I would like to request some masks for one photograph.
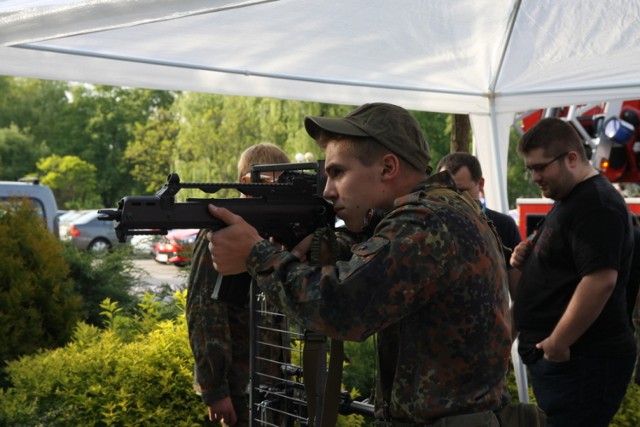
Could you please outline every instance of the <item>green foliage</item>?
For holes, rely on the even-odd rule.
[[[131,174],[135,180],[145,184],[145,192],[154,193],[166,182],[167,174],[174,171],[173,162],[176,150],[176,141],[180,126],[171,112],[164,110],[159,110],[152,115],[146,124],[136,123],[133,133],[134,138],[127,146],[124,153],[124,159],[132,166]]]
[[[62,157],[54,154],[48,157],[40,159],[36,164],[37,168],[42,174],[41,183],[50,187],[54,193],[57,201],[60,206],[66,209],[89,209],[99,205],[100,201],[96,193],[97,189],[96,176],[96,167],[76,156],[66,156]]]
[[[525,173],[524,162],[522,158],[517,152],[517,144],[519,136],[513,127],[510,134],[510,140],[508,154],[507,181],[508,203],[511,208],[516,208],[516,198],[537,198],[541,197],[539,188],[529,180]]]
[[[80,317],[81,303],[80,297],[73,293],[73,287],[67,276],[68,268],[63,256],[61,244],[45,227],[41,220],[34,213],[28,201],[6,205],[4,214],[0,218],[0,234],[2,241],[0,248],[0,326],[0,361],[8,361],[43,348],[52,348],[65,344],[71,336],[74,326]]]
[[[609,427],[635,427],[640,426],[640,386],[636,383],[632,382],[628,389],[624,399],[619,409]]]
[[[193,390],[192,357],[189,348],[184,315],[176,319],[156,322],[150,331],[138,334],[133,342],[122,340],[117,327],[102,331],[82,323],[75,331],[73,342],[63,348],[32,356],[11,363],[8,369],[14,386],[0,393],[0,425],[29,426],[149,426],[153,425],[190,426],[202,425],[203,404]],[[177,300],[183,304],[185,296],[177,294]],[[113,319],[121,316],[116,312]],[[134,322],[144,321],[137,317]]]
[[[259,133],[260,121],[259,98],[230,97],[197,93],[185,93],[176,102],[174,106],[176,114],[182,124],[177,142],[177,151],[178,155],[174,164],[175,171],[179,173],[183,181],[202,182],[236,182],[237,160],[241,152],[250,145],[261,141],[264,137]],[[282,141],[272,141],[281,147]]]
[[[131,312],[137,304],[137,299],[133,292],[133,286],[138,283],[142,272],[136,268],[124,249],[103,253],[97,253],[93,251],[80,251],[66,241],[63,245],[63,254],[69,269],[68,276],[73,283],[73,288],[75,292],[82,296],[84,304],[83,309],[85,322],[100,327],[104,327],[100,304],[107,298],[118,303],[126,311]]]
[[[69,129],[73,128],[74,123],[69,123],[68,119],[69,105],[67,94],[68,83],[64,82],[34,79],[1,77],[0,92],[0,128],[7,127],[13,124],[23,133],[33,136],[36,145],[44,144],[57,153],[58,148],[68,143]],[[31,171],[36,171],[32,166]]]
[[[449,114],[412,111],[412,113],[423,129],[429,148],[431,159],[430,164],[434,169],[440,159],[450,152],[451,142],[450,144],[451,132],[451,119]]]
[[[104,86],[91,86],[77,85],[70,88],[71,107],[75,110],[70,114],[80,130],[75,130],[72,153],[97,167],[97,187],[102,206],[113,206],[124,195],[141,190],[142,185],[133,180],[130,171],[130,165],[123,160],[126,147],[133,138],[133,132],[136,123],[144,124],[155,111],[162,108],[166,109],[172,104],[174,95],[172,92]]]
[[[7,128],[0,128],[0,169],[0,180],[14,181],[27,175],[35,172],[35,162],[41,157],[47,154],[49,150],[45,144],[41,142],[37,142],[33,137],[20,131],[17,126],[12,125]]]
[[[349,390],[354,389],[358,391],[358,400],[362,400],[371,396],[375,387],[375,338],[371,337],[362,342],[345,342],[345,365],[343,371],[343,380],[345,387]]]

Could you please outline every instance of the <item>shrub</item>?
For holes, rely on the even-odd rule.
[[[124,248],[110,252],[80,251],[69,243],[64,243],[63,255],[69,267],[69,277],[74,285],[74,291],[82,296],[84,316],[83,320],[89,324],[101,327],[103,326],[103,319],[100,314],[101,310],[100,303],[107,298],[118,302],[120,307],[130,314],[136,307],[138,300],[132,291],[135,284],[139,282],[141,272],[137,270]]]
[[[63,345],[68,341],[79,318],[82,304],[80,297],[73,293],[72,283],[68,278],[68,268],[62,254],[62,248],[56,237],[46,229],[43,223],[26,200],[5,205],[4,213],[0,218],[0,234],[2,241],[0,248],[0,326],[0,359],[3,363],[43,348],[52,348]]]
[[[102,306],[108,311],[106,330],[100,330],[94,326],[81,323],[75,331],[72,343],[62,348],[27,357],[9,364],[8,368],[14,387],[0,393],[0,425],[25,426],[145,426],[154,425],[193,426],[202,425],[204,406],[193,390],[192,359],[186,332],[184,315],[175,320],[158,321],[147,333],[141,333],[130,341],[123,339],[118,328],[119,311],[114,303],[106,303]],[[135,317],[134,321],[148,323],[152,315]],[[184,304],[184,293],[177,296],[180,303]],[[124,335],[130,338],[128,330]]]
[[[629,387],[621,405],[610,425],[612,427],[635,427],[640,426],[640,385],[634,382]]]

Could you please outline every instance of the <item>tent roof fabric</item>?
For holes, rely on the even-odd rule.
[[[124,86],[278,98],[347,104],[384,101],[415,110],[471,114],[479,159],[490,173],[487,198],[496,200],[495,207],[506,211],[505,179],[507,130],[515,112],[538,108],[606,100],[640,99],[640,1],[616,0],[393,0],[100,0],[6,0],[0,2],[0,74]]]
[[[607,99],[628,99],[640,96],[640,31],[636,30],[640,12],[640,4],[626,1],[570,0],[561,2],[546,0],[394,0],[346,0],[342,1],[302,0],[252,1],[191,0],[178,2],[171,0],[53,1],[0,1],[0,73],[128,86],[136,86],[355,104],[383,100],[418,110],[486,114]],[[34,63],[57,64],[53,67],[35,67]]]

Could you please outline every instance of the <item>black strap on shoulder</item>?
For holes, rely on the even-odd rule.
[[[322,414],[318,414],[317,408],[323,408],[322,400],[324,396],[324,385],[321,379],[325,377],[326,369],[326,354],[327,336],[307,330],[304,335],[304,343],[302,360],[304,384],[307,403],[308,421],[308,426],[313,427],[320,424],[316,422]]]
[[[335,427],[340,404],[342,372],[344,357],[344,346],[342,340],[330,339],[330,350],[329,367],[327,372],[327,345],[328,339],[325,335],[310,331],[305,331],[303,354],[303,372],[308,414],[308,427]],[[317,229],[311,246],[310,264],[317,266],[320,262],[322,241],[327,242],[335,264],[337,253],[337,247],[336,238],[333,230],[328,228]]]

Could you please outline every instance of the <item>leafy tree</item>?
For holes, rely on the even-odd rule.
[[[43,143],[37,143],[34,137],[20,131],[17,126],[12,124],[9,128],[0,129],[0,180],[8,180],[13,181],[35,172],[36,168],[36,161],[41,157],[48,154],[48,147]]]
[[[45,144],[57,152],[68,140],[68,131],[73,124],[66,120],[69,109],[69,100],[67,96],[68,83],[64,82],[22,78],[11,78],[3,77],[0,83],[0,124],[0,128],[15,125],[23,132],[32,135],[36,144]]]
[[[434,169],[439,160],[450,152],[450,144],[452,120],[450,114],[426,112],[419,112],[413,111],[412,113],[423,129],[429,147],[431,159],[430,164]]]
[[[89,209],[99,205],[100,201],[96,193],[96,167],[76,156],[67,156],[61,157],[55,154],[37,161],[37,168],[41,171],[43,175],[41,179],[42,184],[49,186],[53,191],[59,204],[66,209]]]
[[[180,120],[181,128],[177,143],[178,158],[174,167],[184,181],[214,182],[219,181],[235,181],[237,158],[242,150],[258,140],[256,136],[255,98],[240,100],[236,100],[222,96],[196,93],[185,93],[176,103],[176,112]],[[244,108],[238,106],[241,100]]]
[[[131,174],[136,181],[145,184],[145,191],[153,193],[159,189],[165,182],[168,173],[173,171],[174,152],[176,151],[176,142],[180,127],[172,113],[161,108],[144,124],[136,123],[133,133],[134,138],[125,149],[124,158],[132,167]]]
[[[519,136],[513,127],[511,130],[508,157],[507,179],[508,183],[508,188],[507,186],[509,206],[515,208],[517,198],[524,198],[528,197],[537,198],[541,197],[540,191],[537,186],[530,181],[525,173],[524,162],[522,158],[517,152],[517,144]]]
[[[128,143],[134,139],[133,132],[136,123],[144,124],[152,113],[162,108],[169,108],[175,95],[171,92],[104,86],[74,86],[71,91],[72,104],[81,116],[77,122],[83,125],[82,133],[74,139],[75,155],[97,167],[97,189],[102,205],[111,207],[125,194],[141,191],[142,185],[132,179],[129,166],[124,160],[124,153]]]

